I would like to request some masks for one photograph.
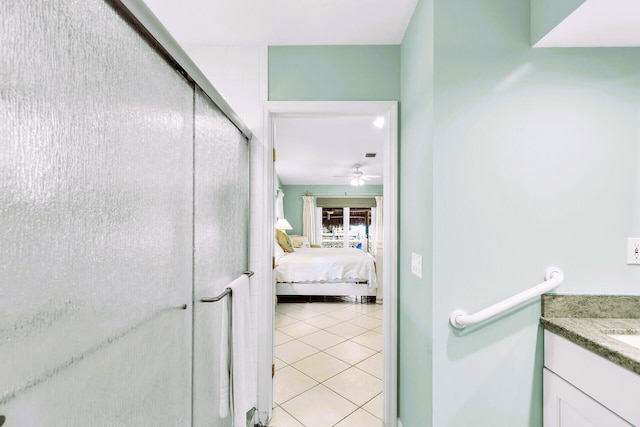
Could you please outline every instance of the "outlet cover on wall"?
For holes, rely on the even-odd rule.
[[[419,278],[422,278],[422,257],[420,254],[412,253],[411,266],[411,271],[413,275]]]
[[[640,264],[640,238],[627,238],[627,264],[631,264],[635,265]]]

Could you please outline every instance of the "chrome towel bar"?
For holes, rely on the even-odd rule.
[[[226,296],[231,294],[231,289],[227,288],[219,295],[214,297],[206,298],[202,298],[200,301],[204,303],[212,302],[216,302],[220,300]]]
[[[216,302],[222,299],[226,296],[231,294],[231,289],[227,288],[219,295],[214,297],[204,298],[200,299],[201,302],[206,303],[212,302]],[[251,271],[246,271],[242,273],[246,275],[249,277],[253,276],[255,272]]]
[[[481,322],[511,309],[542,294],[558,287],[564,281],[564,274],[561,268],[555,267],[548,267],[545,272],[545,281],[531,288],[495,304],[485,309],[471,315],[467,314],[464,310],[454,310],[450,317],[450,322],[453,327],[459,329]]]

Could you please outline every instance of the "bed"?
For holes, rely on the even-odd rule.
[[[289,253],[284,253],[277,257],[275,270],[276,286],[276,294],[280,296],[290,295],[309,296],[361,296],[375,297],[377,289],[375,259],[369,254],[359,249],[347,248],[314,248],[300,247]]]

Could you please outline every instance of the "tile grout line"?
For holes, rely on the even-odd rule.
[[[377,356],[382,355],[382,351],[352,340],[368,333],[382,334],[376,331],[381,325],[370,327],[363,326],[351,322],[365,316],[373,322],[382,320],[376,317],[368,315],[380,309],[363,313],[346,307],[324,312],[319,312],[315,315],[299,319],[285,312],[276,311],[276,316],[280,314],[296,320],[274,329],[291,339],[278,345],[296,342],[312,348],[316,352],[289,363],[277,358],[285,365],[279,368],[281,370],[286,367],[291,367],[297,372],[312,380],[315,385],[275,405],[298,422],[301,421],[287,411],[282,405],[321,385],[356,407],[353,411],[344,416],[336,425],[340,423],[358,411],[361,410],[379,420],[380,418],[363,407],[380,396],[382,390],[361,405],[357,404],[324,383],[353,368],[382,382],[381,378],[357,366],[362,363]],[[317,380],[293,365],[318,354],[323,354],[346,364],[346,368],[321,381]],[[363,347],[374,353],[354,363],[342,359],[325,351],[348,342]],[[337,337],[343,341],[322,349],[306,343],[301,339],[322,331]],[[316,329],[315,331],[294,337],[279,329],[294,324],[301,322]],[[349,338],[336,334],[328,329],[345,323],[360,328],[364,331]],[[338,323],[322,328],[306,321],[321,316],[326,316],[339,321]],[[353,312],[355,316],[345,320],[327,314],[342,310],[347,310]],[[288,313],[295,313],[299,309],[294,306]],[[308,309],[305,305],[301,305],[299,310]]]

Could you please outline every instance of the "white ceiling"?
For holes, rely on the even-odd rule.
[[[640,0],[587,0],[536,44],[536,47],[602,47],[625,46],[640,46]]]
[[[181,45],[319,45],[400,44],[418,0],[174,0],[144,0],[151,10]],[[382,175],[382,148],[386,132],[373,126],[374,117],[325,117],[321,118],[277,118],[275,145],[277,152],[276,170],[284,185],[349,185],[351,178],[333,178],[333,176],[351,174],[355,164],[361,164],[364,175]],[[382,178],[366,179],[366,184],[382,184]],[[376,159],[364,158],[365,152],[378,152]]]
[[[206,0],[143,0],[178,41],[185,45],[301,45],[400,44],[418,0]],[[539,42],[536,46],[640,46],[640,0],[586,0],[580,7]]]
[[[183,45],[343,45],[366,44],[400,44],[418,0],[180,0],[143,0],[177,41]],[[377,137],[385,134],[372,126],[373,117],[361,118],[348,125],[345,117],[325,118],[321,119],[279,118],[277,124],[276,147],[278,151],[277,171],[283,183],[288,185],[335,184],[348,184],[349,178],[331,178],[335,175],[348,175],[356,163],[360,163],[365,174],[382,175],[381,149],[382,141]],[[640,0],[587,0],[579,8],[539,42],[536,46],[640,46]],[[376,160],[364,159],[364,152],[379,152]]]
[[[400,44],[416,4],[416,0],[208,0],[143,0],[178,42],[185,44],[244,45],[303,45]]]
[[[382,149],[388,132],[373,125],[374,116],[349,117],[335,116],[334,117],[284,118],[275,118],[275,147],[277,151],[276,169],[281,182],[286,185],[349,185],[355,164],[361,164],[360,170],[365,175],[379,175],[375,178],[365,178],[366,184],[382,185]],[[378,153],[375,158],[365,158],[365,153]]]

